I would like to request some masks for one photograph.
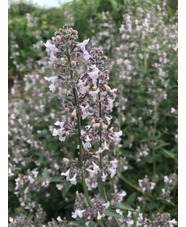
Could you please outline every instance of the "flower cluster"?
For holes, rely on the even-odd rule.
[[[109,76],[108,71],[104,69],[103,65],[107,57],[103,55],[102,49],[94,48],[89,53],[86,49],[89,39],[85,40],[81,43],[74,41],[78,38],[77,31],[70,28],[64,27],[55,32],[55,37],[52,41],[48,41],[45,45],[50,56],[50,65],[58,69],[58,75],[44,79],[52,83],[48,86],[53,93],[55,91],[57,83],[69,88],[65,94],[67,98],[63,102],[64,110],[71,121],[58,121],[54,124],[59,127],[58,129],[54,128],[53,132],[53,136],[59,136],[59,141],[65,141],[67,137],[77,134],[79,140],[77,148],[79,151],[79,161],[71,161],[65,158],[64,161],[66,165],[70,167],[66,172],[62,172],[61,176],[65,176],[67,181],[70,181],[72,185],[76,185],[79,179],[83,182],[84,187],[88,187],[88,190],[92,190],[98,186],[97,177],[100,176],[102,183],[106,181],[109,175],[111,179],[115,176],[118,161],[117,159],[111,160],[102,157],[104,151],[109,150],[112,144],[119,144],[122,132],[114,132],[113,127],[110,127],[112,117],[110,115],[114,106],[113,103],[116,96],[115,93],[118,89],[111,89],[108,84]],[[79,75],[78,67],[79,63],[77,58],[82,56],[84,60],[89,62],[89,66],[85,73]],[[72,217],[83,217],[84,209],[77,208]],[[89,208],[94,214],[95,204],[94,200],[94,207],[91,206],[91,199],[89,202]],[[101,219],[101,210],[98,210],[96,215],[98,215],[98,220]],[[98,150],[93,152],[89,150],[93,147],[97,146]],[[83,120],[85,124],[81,124]]]
[[[164,178],[165,188],[162,189],[162,196],[165,200],[170,201],[171,199],[170,193],[171,195],[171,193],[174,189],[177,183],[178,177],[177,178],[177,174],[174,173],[172,174],[171,174],[169,178],[166,175]]]
[[[150,182],[148,176],[146,175],[144,179],[140,179],[138,180],[139,184],[139,186],[143,193],[144,192],[151,193],[152,191],[155,187],[156,183],[154,182]]]
[[[9,190],[11,201],[9,227],[22,226],[62,227],[73,225],[87,226],[126,226],[149,227],[164,226],[168,227],[176,225],[176,215],[174,211],[167,213],[167,206],[174,206],[176,211],[176,191],[177,177],[176,173],[177,125],[176,87],[177,79],[176,61],[177,57],[177,27],[176,16],[170,17],[167,12],[166,2],[157,0],[157,4],[149,4],[145,2],[135,9],[130,3],[124,11],[123,20],[119,30],[110,13],[102,13],[102,17],[91,19],[90,31],[95,36],[78,43],[78,31],[65,26],[55,33],[51,40],[47,40],[45,44],[47,55],[43,50],[43,34],[41,30],[36,30],[38,20],[28,15],[28,26],[37,42],[32,45],[38,53],[37,61],[31,55],[25,64],[18,64],[18,58],[21,54],[14,35],[10,35],[11,60],[20,73],[23,67],[29,71],[21,82],[15,77],[10,89],[9,114]],[[65,10],[64,14],[69,25],[74,21],[69,12]],[[163,184],[158,181],[163,175],[166,166],[166,175]],[[161,206],[162,211],[155,216],[156,208]],[[170,169],[175,163],[175,169],[173,175]],[[149,214],[149,208],[152,203],[154,207]],[[56,216],[52,220],[48,222],[49,218]],[[99,24],[95,23],[99,19]]]

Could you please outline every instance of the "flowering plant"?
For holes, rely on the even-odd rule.
[[[110,204],[105,191],[104,182],[115,176],[118,162],[116,158],[110,161],[110,155],[107,154],[110,147],[119,143],[122,132],[114,132],[112,127],[110,126],[112,117],[110,116],[113,106],[113,102],[115,98],[117,89],[111,89],[108,85],[109,76],[108,71],[104,69],[103,65],[107,57],[103,55],[102,49],[94,48],[89,53],[86,49],[89,39],[85,40],[81,43],[75,41],[78,37],[77,31],[70,28],[64,27],[55,33],[55,37],[52,41],[48,41],[45,45],[50,55],[51,66],[59,70],[56,76],[44,79],[51,82],[49,88],[54,93],[58,82],[63,86],[68,88],[65,92],[67,99],[63,100],[64,109],[68,117],[68,121],[56,121],[55,125],[59,128],[53,128],[53,136],[59,136],[59,141],[64,141],[75,134],[78,138],[77,153],[79,159],[71,160],[64,158],[64,163],[68,169],[60,175],[67,177],[65,179],[75,186],[79,180],[82,184],[84,194],[77,194],[77,201],[79,196],[82,198],[86,197],[87,204],[81,200],[76,202],[75,211],[72,216],[74,218],[83,218],[87,224],[97,218],[98,223],[103,226],[103,224],[100,220],[105,216],[104,212],[109,208]],[[89,63],[88,68],[85,73],[80,73],[78,69],[79,63],[77,58],[82,57]],[[103,191],[101,195],[95,195],[91,200],[88,191],[103,186]],[[118,202],[121,202],[126,193],[120,192]],[[117,217],[113,216],[118,226],[120,226]],[[118,210],[116,208],[116,215]],[[123,216],[119,213],[121,217]]]
[[[177,177],[176,173],[177,159],[176,155],[177,145],[177,131],[176,80],[177,70],[175,66],[177,57],[177,30],[176,15],[170,19],[166,9],[165,0],[156,5],[145,2],[138,7],[128,5],[119,29],[112,17],[109,13],[102,13],[103,21],[98,24],[95,17],[91,19],[90,29],[93,24],[97,36],[78,42],[87,32],[79,34],[72,28],[64,27],[55,33],[51,40],[46,41],[45,45],[49,58],[43,50],[43,31],[34,31],[36,25],[39,20],[28,17],[28,26],[37,37],[37,42],[32,46],[39,51],[38,60],[34,60],[31,55],[26,64],[19,65],[17,59],[21,51],[15,42],[17,37],[11,36],[11,58],[15,60],[15,65],[19,70],[23,66],[33,72],[24,76],[24,80],[20,81],[14,77],[14,84],[10,90],[9,115],[9,191],[10,197],[9,226],[40,226],[44,227],[77,226],[125,226],[129,227],[158,226],[174,226],[176,222]]]

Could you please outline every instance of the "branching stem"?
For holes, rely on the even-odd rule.
[[[80,154],[79,158],[79,162],[80,168],[83,166],[83,149],[81,135],[81,118],[77,109],[77,120],[78,132],[79,148]],[[90,208],[92,208],[92,204],[89,197],[88,191],[85,180],[85,178],[82,174],[82,184],[84,193],[88,204]],[[75,105],[76,106],[78,105],[79,101],[79,99],[77,91],[75,87],[74,86],[73,90]],[[69,63],[69,67],[71,68],[71,61],[70,54],[67,54],[67,56]],[[96,218],[97,221],[101,227],[105,227],[103,223],[99,220]],[[73,79],[73,71],[71,70],[70,73],[72,81]],[[67,51],[68,53],[68,48]]]

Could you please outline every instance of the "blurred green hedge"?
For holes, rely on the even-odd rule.
[[[14,76],[18,76],[20,79],[24,77],[24,75],[33,70],[25,67],[27,59],[32,58],[34,62],[34,60],[38,60],[38,55],[37,51],[32,45],[37,42],[37,38],[33,33],[34,28],[27,27],[27,21],[26,14],[29,13],[33,16],[37,18],[37,29],[41,31],[41,37],[44,42],[52,36],[54,31],[61,27],[65,24],[70,22],[68,16],[73,18],[74,29],[79,30],[79,41],[81,41],[85,38],[93,36],[89,26],[89,19],[91,18],[98,23],[101,19],[101,13],[104,12],[109,11],[113,18],[118,28],[120,23],[122,19],[123,14],[129,4],[138,5],[139,7],[139,2],[143,3],[143,0],[134,0],[130,1],[124,0],[74,0],[67,3],[62,4],[59,8],[43,8],[28,1],[21,1],[18,3],[11,3],[8,11],[9,13],[8,21],[9,37],[9,57],[8,61],[9,73],[9,82]],[[15,64],[13,64],[13,59],[10,58],[11,54],[10,40],[10,34],[15,34],[15,40],[19,47],[18,48],[19,56],[16,57],[17,64],[21,64],[21,68],[17,69]],[[177,9],[177,0],[169,0],[169,5],[168,10],[171,16],[172,12]],[[145,0],[151,4],[155,0]],[[95,33],[96,31],[96,23],[95,25]]]

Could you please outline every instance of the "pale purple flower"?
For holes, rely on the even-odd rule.
[[[98,210],[98,214],[97,212],[98,215],[97,218],[99,221],[102,217],[102,216]]]
[[[107,119],[107,123],[109,126],[112,118],[112,117],[105,116],[106,121]]]
[[[85,87],[81,86],[79,89],[79,91],[81,94],[85,94],[87,92]]]
[[[50,40],[47,40],[46,44],[45,42],[44,44],[47,49],[47,51],[53,52],[57,50],[56,49],[55,45],[50,42]]]
[[[99,147],[98,151],[94,152],[97,154],[99,154],[103,152],[105,150]]]
[[[58,76],[55,76],[51,77],[44,77],[44,79],[52,83],[54,83],[56,81],[57,77]]]
[[[178,224],[177,223],[175,219],[168,221],[169,225],[169,227],[173,227],[174,224]]]
[[[82,119],[85,119],[88,115],[88,110],[89,106],[88,105],[85,107],[80,105],[80,106],[82,113]],[[87,140],[86,139],[86,141],[87,141]],[[90,141],[90,140],[89,139],[89,141]]]
[[[90,177],[93,177],[96,173],[96,171],[95,170],[87,169],[86,170],[90,173]],[[88,179],[87,178],[87,180],[88,180]]]
[[[51,82],[52,83],[49,87],[49,89],[53,92],[54,92],[56,88],[54,84],[57,78],[57,76],[52,76],[54,77],[44,77],[45,80]]]
[[[82,42],[77,44],[78,48],[79,46],[81,50],[84,51],[85,50],[85,46],[88,44],[89,40],[89,38],[87,39]]]
[[[54,124],[54,125],[59,126],[62,128],[64,126],[64,122],[56,121]]]
[[[91,140],[88,135],[87,135],[85,139],[86,142],[84,143],[83,141],[83,147],[86,148],[91,148],[92,146],[90,142]]]
[[[72,183],[70,184],[76,185],[77,184],[76,175],[76,173],[73,177],[73,178],[70,179],[69,177],[69,181]]]
[[[53,134],[51,135],[56,136],[59,134],[58,130],[54,128],[53,130]]]
[[[123,215],[122,211],[120,209],[116,209],[116,213],[117,213],[121,215]]]
[[[89,93],[93,98],[94,103],[95,102],[97,97],[97,94],[101,91],[98,89],[94,91],[89,91]]]
[[[108,201],[107,203],[103,204],[102,204],[105,208],[106,209],[110,206],[110,202]]]
[[[68,172],[63,173],[62,171],[61,176],[66,176],[66,179],[69,180],[70,169],[68,170],[66,171]]]
[[[103,150],[109,150],[109,147],[107,143],[105,142],[107,141],[104,141],[103,148]]]
[[[164,176],[164,182],[167,183],[169,179],[167,176]]]
[[[87,50],[85,48],[86,45],[88,44],[89,40],[88,38],[86,41],[85,39],[82,43],[78,43],[77,46],[80,47],[80,48],[83,52],[83,57],[86,61],[87,60],[91,57]]]
[[[49,87],[49,88],[53,93],[56,89],[56,88],[54,84],[51,84]]]
[[[87,61],[91,56],[86,49],[83,53],[83,58]]]
[[[116,169],[112,168],[108,168],[109,172],[110,170],[111,178],[113,178],[116,173]]]
[[[79,81],[77,85],[79,89],[79,91],[81,94],[85,94],[87,92],[85,87],[84,84],[85,84],[80,78]]]
[[[63,127],[62,129],[58,129],[58,130],[54,128],[53,130],[53,134],[51,135],[56,136],[58,135],[59,137],[60,142],[61,141],[65,141],[66,137],[65,133],[62,137]]]
[[[96,172],[98,172],[100,169],[98,165],[97,165],[93,162],[92,161],[93,166],[93,170]]]
[[[103,173],[101,177],[103,182],[107,181],[106,180],[106,176],[107,177],[103,171]]]
[[[121,191],[123,192],[119,194],[120,200],[120,201],[124,200],[122,199],[128,194],[124,191]]]
[[[117,159],[113,159],[115,160],[109,162],[112,164],[112,168],[117,168],[118,159],[117,161]]]
[[[48,59],[52,62],[56,60],[57,59],[56,56],[55,57],[53,53],[50,53],[50,58]]]
[[[62,222],[62,220],[60,216],[58,216],[57,219],[58,222]]]
[[[91,67],[92,71],[87,73],[91,79],[95,82],[95,80],[97,80],[99,76],[99,69],[95,66],[97,65],[94,65]],[[93,84],[95,84],[94,82]]]
[[[127,221],[128,227],[129,227],[134,224],[134,221],[133,220],[129,220]]]
[[[115,89],[111,89],[109,92],[113,94],[114,93],[119,89],[113,88]]]
[[[78,215],[81,219],[83,215],[83,213],[86,211],[84,210],[76,209],[75,212],[72,212],[72,218],[74,218],[74,219],[78,217]]]
[[[115,100],[108,98],[108,103],[107,110],[112,110],[113,106],[113,101]]]

